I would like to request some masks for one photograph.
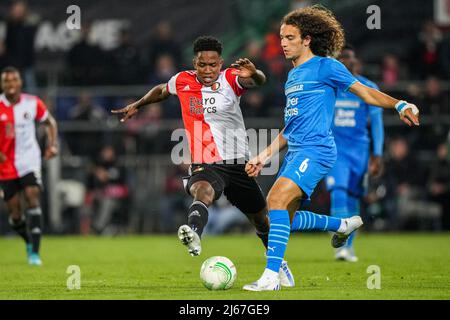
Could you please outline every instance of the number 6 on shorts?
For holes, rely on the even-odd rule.
[[[302,173],[303,173],[307,170],[308,166],[308,163],[310,159],[308,158],[306,158],[301,164],[299,167],[299,171]]]

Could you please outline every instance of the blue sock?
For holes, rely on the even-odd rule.
[[[286,248],[290,233],[290,221],[289,214],[287,210],[269,210],[270,227],[269,236],[267,255],[267,263],[266,268],[278,273],[285,253]]]
[[[331,191],[331,206],[330,210],[331,216],[338,218],[347,218],[348,216],[348,194],[346,190],[341,188],[338,188]]]
[[[356,231],[355,231],[351,233],[347,240],[347,244],[346,242],[345,246],[351,248],[353,244],[354,237],[356,236]]]
[[[309,211],[296,211],[291,227],[291,231],[315,230],[330,231],[334,231],[334,232],[338,230],[341,224],[342,219],[323,215],[316,214]]]
[[[357,197],[350,195],[348,195],[347,203],[348,213],[348,217],[354,216],[356,215],[360,215],[360,199]],[[346,246],[351,248],[353,244],[354,239],[356,235],[356,231],[349,236],[349,237],[347,241]]]

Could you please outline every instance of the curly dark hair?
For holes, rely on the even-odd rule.
[[[300,31],[302,38],[309,36],[311,37],[311,50],[315,55],[337,57],[340,53],[345,43],[345,37],[344,30],[331,11],[320,5],[315,5],[293,11],[288,14],[282,19],[281,24],[292,25],[297,27]]]
[[[194,41],[193,48],[194,55],[195,55],[199,52],[204,51],[216,51],[220,56],[222,53],[222,44],[217,38],[210,36],[200,36]]]

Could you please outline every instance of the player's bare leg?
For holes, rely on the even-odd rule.
[[[188,247],[189,253],[193,256],[198,256],[201,252],[201,236],[204,228],[208,220],[208,207],[214,202],[214,190],[210,183],[206,181],[196,181],[190,188],[190,194],[195,198],[189,209],[188,220],[188,224],[180,226],[178,233],[178,237],[183,244]]]
[[[31,254],[32,248],[30,241],[30,239],[27,228],[27,224],[26,217],[22,214],[20,204],[20,194],[16,193],[13,197],[6,202],[7,209],[9,216],[9,223],[13,230],[15,230],[22,238],[25,241],[27,254],[27,258],[29,258]]]
[[[29,263],[32,265],[38,265],[38,266],[42,264],[39,254],[40,244],[42,232],[42,211],[39,200],[40,196],[40,190],[38,186],[29,186],[24,189],[25,198],[27,205],[26,214],[28,221],[27,225],[29,230],[30,240],[32,247],[31,253],[29,257]]]

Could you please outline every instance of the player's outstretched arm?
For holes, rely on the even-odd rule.
[[[58,154],[58,148],[57,144],[58,130],[57,123],[53,116],[49,113],[47,119],[42,123],[46,126],[47,140],[47,145],[44,156],[45,160],[48,160],[52,158]]]
[[[382,118],[383,113],[382,109],[370,106],[369,109],[370,124],[373,149],[372,155],[370,156],[368,170],[369,168],[369,175],[376,178],[381,176],[383,169],[383,156],[384,135],[383,116]]]
[[[243,58],[236,60],[236,62],[232,64],[231,63],[231,67],[238,69],[232,73],[237,75],[239,83],[245,88],[250,88],[257,87],[263,85],[266,81],[266,77],[264,73],[260,70],[256,69],[255,65],[247,58]]]
[[[251,159],[246,165],[245,170],[249,177],[256,177],[260,172],[266,163],[268,163],[270,159],[280,151],[287,146],[287,141],[283,136],[284,128],[271,144],[265,149],[257,156]]]
[[[414,125],[419,126],[419,109],[415,105],[402,100],[398,100],[392,97],[373,88],[368,87],[364,85],[359,82],[355,82],[350,88],[349,90],[364,100],[367,104],[376,106],[388,109],[396,109],[399,114],[401,120],[410,126]]]
[[[166,83],[160,84],[154,87],[143,97],[139,100],[126,106],[126,107],[119,109],[111,110],[112,113],[117,114],[124,114],[124,117],[119,121],[123,122],[133,117],[138,111],[140,107],[150,104],[162,101],[168,98],[170,94],[167,90],[167,85]]]

